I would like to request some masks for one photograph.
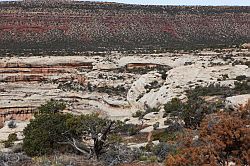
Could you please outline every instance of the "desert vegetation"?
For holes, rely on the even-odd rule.
[[[138,162],[149,163],[160,163],[164,162],[168,165],[200,165],[204,164],[215,165],[234,163],[241,165],[245,165],[249,163],[248,149],[249,133],[249,109],[250,99],[246,105],[233,110],[226,109],[223,98],[216,102],[209,102],[204,99],[203,96],[225,95],[226,91],[218,91],[219,86],[210,86],[208,87],[198,87],[192,90],[187,91],[188,100],[184,102],[177,98],[174,98],[164,106],[166,120],[164,123],[169,126],[164,129],[158,129],[159,126],[154,127],[152,134],[145,147],[130,147],[128,143],[134,138],[138,143],[146,139],[139,131],[145,127],[143,125],[135,125],[120,121],[106,119],[101,117],[97,114],[81,115],[75,115],[61,112],[66,108],[66,103],[62,101],[51,100],[37,108],[41,111],[39,111],[24,130],[24,137],[21,149],[12,155],[18,156],[22,150],[27,156],[22,156],[25,162],[36,164],[49,163],[57,162],[62,163],[72,162],[82,157],[82,160],[88,160],[92,163],[103,165],[118,165],[124,163],[134,163]],[[145,112],[137,111],[133,117],[143,119],[146,114],[153,112],[159,112],[159,108],[151,108]],[[18,140],[17,134],[10,134],[7,141],[4,142],[5,147],[14,147],[14,142]],[[52,156],[56,154],[60,156],[67,154],[68,158],[63,161],[60,157],[52,159],[45,156]],[[34,157],[43,157],[38,160],[31,161],[29,156]],[[154,145],[153,141],[159,141],[160,143]],[[12,161],[9,159],[6,163]],[[69,156],[75,155],[74,158]]]
[[[112,53],[105,55],[61,57],[40,57],[42,62],[37,63],[37,57],[13,57],[9,60],[5,58],[1,62],[2,81],[1,85],[1,115],[4,120],[0,131],[3,135],[2,148],[7,151],[0,154],[4,158],[3,163],[15,165],[18,161],[32,165],[52,165],[58,163],[62,165],[80,165],[84,163],[91,165],[149,165],[179,165],[183,162],[187,165],[201,165],[205,163],[212,165],[219,165],[223,163],[234,163],[243,165],[248,162],[245,146],[247,141],[240,142],[242,138],[247,139],[249,133],[244,131],[244,125],[248,123],[247,115],[247,106],[241,108],[238,103],[245,104],[249,96],[249,67],[244,63],[248,61],[248,56],[241,57],[235,50],[229,49],[237,55],[226,56],[211,52],[212,56],[207,55],[207,52],[198,51],[202,56],[180,51],[175,53],[139,55]],[[239,145],[238,149],[222,143],[221,133],[209,132],[210,128],[206,124],[219,129],[225,128],[230,135],[229,130],[237,130],[242,136],[233,146]],[[209,62],[222,62],[219,66],[213,65]],[[240,64],[232,64],[239,58]],[[209,141],[215,141],[210,149]],[[221,50],[220,54],[224,54],[228,50]],[[238,121],[243,128],[238,129]],[[207,158],[207,154],[211,154],[213,158]],[[224,122],[228,128],[221,126]],[[193,73],[199,73],[198,75],[193,77]],[[203,156],[198,161],[198,156]],[[11,96],[8,100],[5,96]],[[237,118],[236,122],[231,118]],[[242,112],[242,121],[241,114],[236,112]]]
[[[28,50],[39,53],[41,49],[45,52],[50,52],[54,51],[67,53],[68,52],[92,50],[90,51],[100,51],[117,50],[121,51],[134,50],[148,50],[152,52],[155,48],[170,49],[185,49],[211,47],[222,47],[226,46],[239,45],[249,40],[249,36],[245,35],[249,32],[248,27],[249,7],[232,7],[228,8],[224,7],[196,7],[158,6],[144,6],[113,3],[70,2],[62,1],[54,3],[43,2],[38,4],[25,1],[25,2],[0,2],[1,14],[1,51],[7,50],[13,52],[22,52]],[[237,26],[241,26],[240,30]]]
[[[178,154],[173,155],[169,155],[166,160],[166,165],[202,165],[206,164],[211,165],[226,165],[230,163],[234,163],[237,165],[248,165],[250,161],[249,160],[249,130],[249,126],[248,128],[250,122],[249,117],[249,108],[250,100],[247,105],[237,110],[231,112],[227,112],[212,114],[203,119],[199,128],[197,138],[195,139],[187,135],[185,142],[179,150]]]
[[[146,6],[99,2],[83,2],[64,0],[26,0],[15,2],[0,2],[0,165],[7,166],[67,166],[128,166],[215,165],[249,165],[249,133],[250,80],[249,31],[249,7],[155,6]]]

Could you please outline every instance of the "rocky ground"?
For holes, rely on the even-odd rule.
[[[51,99],[60,99],[66,101],[68,104],[66,112],[71,112],[77,114],[97,112],[106,117],[113,119],[126,120],[130,123],[138,124],[142,123],[150,125],[141,132],[148,132],[153,130],[153,124],[159,122],[159,128],[165,128],[164,122],[162,105],[166,103],[175,97],[185,100],[185,90],[191,89],[197,86],[207,86],[213,84],[218,84],[233,88],[236,77],[243,76],[250,77],[250,70],[249,66],[250,58],[250,53],[248,49],[225,49],[223,50],[207,50],[191,52],[185,52],[181,51],[174,53],[146,54],[124,54],[115,52],[90,56],[65,56],[17,57],[2,57],[0,60],[0,110],[1,122],[5,123],[5,127],[0,129],[1,139],[6,139],[9,133],[19,131],[25,126],[24,122],[30,120],[37,107]],[[149,108],[157,108],[161,110],[157,113],[149,113],[144,116],[143,122],[132,116],[139,110],[144,111]],[[249,94],[236,97],[228,98],[228,105],[236,105],[241,102],[245,102],[250,98]],[[14,119],[19,120],[21,125],[12,131],[6,129],[7,121]]]

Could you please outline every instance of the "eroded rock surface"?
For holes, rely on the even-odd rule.
[[[67,101],[68,106],[66,111],[76,114],[98,112],[102,115],[114,119],[122,119],[129,118],[138,110],[143,110],[160,106],[166,103],[175,97],[182,99],[186,99],[185,90],[199,86],[205,86],[216,83],[233,88],[237,76],[241,76],[250,77],[250,69],[247,65],[250,60],[249,50],[245,49],[238,50],[230,49],[225,49],[218,52],[206,50],[192,53],[183,52],[154,54],[139,54],[137,55],[114,52],[105,55],[81,56],[47,56],[39,57],[35,56],[27,57],[4,57],[0,59],[0,113],[3,122],[10,119],[26,120],[30,119],[38,106],[51,99],[61,99]],[[160,126],[164,123],[160,116],[155,116],[152,121],[155,122],[160,121]],[[141,123],[135,121],[131,120],[135,123]]]
[[[246,94],[244,95],[240,95],[229,97],[226,98],[226,106],[229,108],[233,109],[238,108],[242,106],[245,106],[250,99],[250,94]]]

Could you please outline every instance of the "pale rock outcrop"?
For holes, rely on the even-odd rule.
[[[128,147],[132,148],[136,148],[147,147],[145,146],[149,143],[147,142],[143,143],[130,143],[129,142]],[[159,140],[155,140],[157,141],[153,141],[151,142],[155,145],[158,145],[160,143]]]
[[[227,97],[225,103],[226,101],[226,107],[229,108],[236,109],[234,108],[239,108],[240,106],[244,106],[250,99],[250,94],[243,94],[245,95],[240,95],[229,97]]]
[[[9,121],[6,121],[3,128],[0,129],[0,141],[4,141],[8,139],[9,134],[14,133],[16,133],[18,138],[19,139],[23,139],[23,133],[22,135],[23,129],[30,123],[27,121],[15,121],[16,125],[16,127],[12,129],[8,127],[8,125]]]
[[[149,74],[142,75],[139,79],[135,81],[130,89],[127,94],[127,100],[131,105],[132,106],[138,109],[146,109],[144,108],[148,103],[148,101],[147,101],[139,102],[144,99],[141,98],[147,93],[146,92],[145,86],[148,85],[153,82],[157,82],[159,84],[163,83],[163,81],[160,74],[156,73],[147,73]],[[150,91],[152,91],[151,89]]]
[[[166,81],[165,81],[163,86],[158,89],[151,90],[149,93],[145,93],[145,89],[144,86],[149,83],[155,80],[159,81],[160,80],[159,76],[152,74],[147,74],[142,76],[134,83],[129,91],[127,98],[129,102],[135,106],[138,105],[142,107],[145,102],[150,108],[156,107],[169,101],[174,97],[178,97],[182,99],[185,98],[185,90],[199,86],[207,86],[211,84],[220,84],[225,86],[229,86],[234,87],[234,80],[237,76],[244,75],[247,77],[250,77],[250,68],[245,65],[239,65],[231,66],[233,65],[216,66],[208,67],[199,65],[195,65],[181,66],[172,69],[166,73],[167,75]],[[223,80],[223,75],[227,75],[230,80]],[[142,96],[140,100],[136,101],[137,96]]]
[[[131,118],[132,114],[138,110],[144,110],[150,107],[156,107],[165,103],[175,97],[182,99],[186,98],[184,91],[198,85],[205,86],[213,83],[217,83],[233,88],[236,76],[243,75],[250,76],[250,72],[248,66],[242,65],[230,66],[234,61],[241,62],[235,64],[241,64],[250,60],[249,51],[245,49],[237,50],[233,49],[229,50],[223,50],[219,53],[204,49],[206,50],[191,53],[179,51],[173,53],[151,54],[141,54],[131,55],[114,52],[107,55],[105,54],[89,56],[54,56],[0,57],[0,113],[26,111],[26,108],[36,108],[50,99],[61,99],[65,101],[69,104],[68,111],[75,114],[84,114],[96,112],[101,113],[105,116],[115,119],[123,119],[130,118],[132,123],[142,123]],[[162,71],[157,72],[156,69],[148,70],[143,71],[145,66],[151,67],[160,66],[169,66],[173,68],[166,73],[167,77],[161,75]],[[33,116],[23,114],[17,117],[12,114],[1,119],[7,120],[11,118],[18,120],[25,120]],[[141,71],[148,74],[141,75],[137,70],[126,70],[126,66],[134,68],[134,65],[139,66]],[[147,123],[153,124],[163,118],[158,118],[151,116]],[[229,79],[223,80],[223,75],[228,75]],[[108,88],[103,91],[99,91],[99,87]],[[229,58],[224,58],[230,52]],[[125,89],[115,88],[119,86]],[[163,126],[163,121],[159,127]],[[168,67],[163,69],[167,71]]]

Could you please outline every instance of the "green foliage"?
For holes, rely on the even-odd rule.
[[[7,141],[4,142],[4,147],[7,148],[11,147],[12,145],[13,147],[13,142]]]
[[[59,148],[59,146],[58,142],[65,141],[65,139],[63,135],[67,130],[66,121],[72,115],[54,114],[41,114],[37,116],[36,117],[36,118],[30,121],[30,122],[24,130],[23,132],[25,137],[23,141],[23,148],[26,153],[31,156],[41,155],[45,154],[49,154],[53,152],[53,150]]]
[[[55,150],[60,150],[63,148],[61,143],[70,143],[72,139],[77,140],[80,147],[89,152],[91,147],[88,147],[88,145],[84,145],[82,141],[83,138],[90,139],[94,140],[94,148],[90,150],[93,151],[97,158],[102,152],[103,154],[104,145],[107,141],[112,142],[120,142],[122,138],[115,135],[120,130],[116,129],[125,124],[119,121],[112,121],[107,119],[99,118],[97,114],[85,115],[75,116],[68,114],[53,113],[55,114],[41,114],[37,115],[35,119],[31,121],[29,125],[24,129],[24,137],[23,146],[24,150],[28,155],[33,156],[37,156],[47,154],[51,154]],[[99,140],[100,135],[101,139]],[[76,147],[72,145],[74,148]]]
[[[241,76],[237,76],[236,79],[238,81],[242,81],[246,79],[247,77],[244,75],[239,75]]]
[[[17,135],[16,133],[11,133],[13,134],[9,134],[8,139],[7,141],[4,141],[4,146],[5,148],[9,148],[9,147],[13,146],[14,142],[18,140]]]
[[[111,120],[100,118],[99,119],[98,114],[91,114],[87,115],[73,116],[71,117],[66,120],[67,127],[72,135],[79,138],[80,137],[85,133],[86,135],[93,134],[103,133],[105,129],[105,126],[108,126],[111,122]]]
[[[185,122],[185,126],[191,128],[198,128],[203,118],[208,114],[209,114],[213,113],[217,111],[221,108],[224,108],[224,103],[220,101],[215,103],[209,103],[204,100],[201,96],[206,96],[221,95],[225,97],[229,96],[242,94],[246,94],[250,93],[250,84],[249,80],[246,79],[245,76],[241,76],[237,78],[240,79],[244,79],[244,81],[236,81],[235,83],[235,87],[232,89],[218,85],[210,85],[207,87],[197,87],[193,90],[191,90],[187,91],[188,101],[179,106],[182,110],[181,117],[184,121]]]
[[[129,125],[125,125],[125,127],[128,126],[127,130],[127,134],[130,136],[135,135],[138,133],[139,133],[140,129],[137,125],[131,125],[133,124]]]
[[[120,131],[120,127],[124,124],[120,121],[111,121],[111,120],[98,117],[98,114],[92,114],[90,115],[86,115],[74,116],[70,118],[68,118],[66,123],[67,125],[68,130],[73,138],[76,138],[79,142],[82,141],[82,138],[90,139],[93,140],[94,145],[92,147],[87,146],[84,151],[88,153],[93,152],[92,156],[90,157],[95,157],[98,159],[102,154],[106,152],[107,148],[107,146],[106,145],[114,141],[111,137],[112,135],[110,134],[116,134]]]
[[[152,152],[156,157],[157,155],[158,161],[162,162],[164,160],[168,153],[171,153],[175,151],[176,149],[176,145],[168,144],[165,142],[161,142],[158,144],[153,146],[152,151]]]
[[[147,152],[151,152],[153,148],[154,144],[152,142],[148,142],[145,147],[145,149]]]
[[[169,114],[172,116],[178,116],[179,114],[183,109],[183,104],[180,99],[177,98],[173,98],[171,101],[164,105],[164,108],[165,112],[164,116],[167,116]]]
[[[177,116],[182,119],[185,123],[185,126],[189,128],[198,128],[203,118],[208,114],[214,113],[218,111],[219,109],[224,108],[224,104],[223,100],[221,101],[210,103],[204,100],[203,96],[210,96],[219,95],[223,97],[231,96],[231,95],[235,94],[239,94],[250,93],[250,86],[248,82],[246,81],[242,81],[244,82],[235,82],[235,88],[233,89],[229,89],[231,88],[213,84],[206,87],[196,87],[196,88],[192,90],[188,90],[187,93],[188,100],[184,103],[183,103],[178,99],[173,99],[164,106],[165,112],[165,116],[168,115],[173,116]]]
[[[234,95],[245,94],[250,93],[250,80],[245,76],[244,75],[236,77],[237,80],[242,80],[240,81],[235,81],[235,87],[232,89],[228,87],[219,85],[220,84],[212,84],[206,87],[203,87],[199,86],[192,90],[188,90],[187,93],[188,98],[191,99],[195,99],[201,96],[209,96],[220,95],[226,97]]]
[[[172,141],[176,139],[178,134],[180,133],[178,132],[172,132],[172,133],[164,131],[164,130],[160,131],[157,131],[152,133],[153,141],[158,140],[161,142],[163,142]]]
[[[181,118],[184,120],[185,124],[186,127],[191,128],[195,128],[199,127],[202,120],[207,114],[209,114],[217,112],[220,108],[224,107],[224,103],[219,102],[217,103],[212,103],[206,102],[203,98],[199,97],[195,97],[197,98],[189,98],[187,102],[185,103],[184,104],[183,108],[184,108],[181,114]]]
[[[79,84],[74,82],[75,81],[69,81],[71,82],[67,82],[59,83],[59,84],[57,88],[62,90],[65,91],[78,91],[76,92],[80,91],[84,91],[85,89],[84,87]]]
[[[148,156],[143,155],[139,157],[139,160],[142,161],[147,161],[148,160]]]
[[[121,143],[122,141],[122,137],[121,136],[114,133],[112,135],[111,133],[109,137],[108,138],[109,143],[110,142],[117,143]]]
[[[46,102],[45,104],[41,105],[38,109],[40,114],[54,114],[65,109],[66,108],[66,104],[62,101],[58,101],[58,100],[51,99],[51,100]]]
[[[158,161],[158,160],[157,156],[151,156],[147,159],[151,162],[154,163]]]
[[[190,90],[187,91],[187,95],[189,99],[196,99],[198,97],[203,96],[207,96],[222,95],[228,97],[226,96],[231,96],[233,94],[233,90],[228,87],[224,86],[220,86],[219,84],[212,84],[206,87],[203,87],[199,86],[194,89]]]
[[[130,124],[126,124],[122,122],[118,122],[118,124],[116,121],[116,131],[114,132],[118,133],[122,133],[120,134],[130,136],[135,135],[141,130],[141,126],[139,125]]]
[[[191,95],[188,95],[189,97],[187,102],[183,103],[178,99],[173,99],[164,106],[165,112],[165,116],[168,115],[173,116],[177,116],[182,119],[185,123],[185,126],[191,128],[195,128],[199,127],[201,120],[206,116],[204,115],[212,113],[216,111],[217,111],[217,107],[221,105],[216,106],[218,105],[208,103],[203,99],[200,97],[196,97],[197,93],[195,90],[194,94],[192,91]]]
[[[97,87],[96,90],[100,93],[106,93],[112,95],[125,95],[127,94],[127,90],[124,86],[120,85],[116,86],[117,87],[109,86],[106,85],[102,87]]]
[[[244,80],[246,81],[239,82],[235,82],[235,89],[234,87],[235,94],[249,94],[250,92],[250,81],[248,80]]]
[[[13,134],[9,134],[8,138],[8,142],[9,141],[13,142],[18,140],[17,135],[16,133],[11,133]]]

